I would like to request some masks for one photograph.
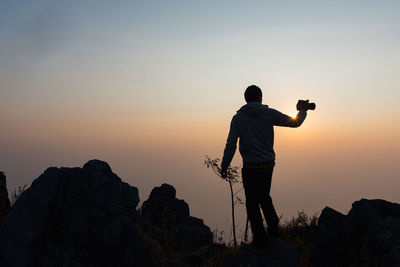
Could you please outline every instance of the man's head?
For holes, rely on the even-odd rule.
[[[261,103],[262,101],[262,93],[261,89],[257,86],[256,85],[252,85],[248,87],[247,88],[244,94],[245,99],[247,103],[253,102],[256,101]]]

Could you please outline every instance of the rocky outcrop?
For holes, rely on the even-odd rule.
[[[107,163],[97,160],[91,160],[81,168],[49,168],[38,178],[32,183],[31,187],[24,192],[16,202],[0,228],[0,266],[140,266],[145,265],[145,248],[143,240],[138,231],[139,216],[136,207],[139,201],[138,190],[124,182],[113,172]]]
[[[6,177],[3,172],[0,171],[0,225],[8,213],[10,209],[10,202],[8,197],[8,193],[6,185]]]
[[[300,258],[296,250],[282,242],[271,242],[266,251],[260,254],[249,246],[243,246],[237,251],[213,243],[213,236],[209,228],[201,219],[190,216],[189,206],[184,200],[176,198],[176,191],[173,186],[166,184],[154,188],[149,197],[142,205],[141,214],[137,210],[139,197],[137,188],[124,183],[111,169],[107,163],[97,160],[91,160],[81,168],[49,168],[24,191],[8,213],[0,227],[0,266],[31,266],[35,267],[60,266],[203,266],[211,265],[224,266],[300,266]],[[382,200],[367,200],[363,199],[354,203],[349,213],[344,215],[328,207],[323,210],[319,218],[316,233],[313,229],[311,240],[315,233],[311,253],[311,266],[400,266],[400,205]],[[10,209],[5,182],[5,176],[0,172],[0,212],[0,216]],[[310,236],[310,231],[301,231]]]
[[[362,200],[354,202],[348,215],[344,215],[328,207],[323,210],[319,218],[318,226],[316,236],[313,245],[311,259],[313,266],[400,266],[400,205],[383,200],[370,200],[362,199]]]
[[[165,184],[154,188],[142,207],[142,216],[136,209],[139,202],[138,190],[124,182],[114,173],[106,162],[91,160],[81,168],[49,168],[39,177],[32,184],[17,200],[1,226],[0,231],[0,266],[144,266],[158,262],[175,266],[197,265],[223,251],[225,246],[213,244],[211,231],[201,219],[190,216],[188,204],[183,200],[176,198],[176,191],[173,186]],[[153,253],[158,253],[160,259],[150,258]]]
[[[190,216],[189,207],[187,203],[183,200],[176,198],[176,191],[174,187],[168,184],[164,184],[159,187],[155,187],[152,191],[148,199],[142,205],[142,216],[144,230],[161,244],[170,243],[176,249],[188,249],[211,245],[213,237],[209,227],[204,224],[202,219]]]

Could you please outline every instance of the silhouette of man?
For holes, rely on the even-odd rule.
[[[242,177],[246,200],[246,208],[253,235],[253,240],[252,244],[259,249],[265,249],[267,244],[267,235],[263,225],[260,209],[261,208],[268,226],[267,228],[269,235],[275,238],[279,238],[279,228],[278,230],[279,219],[274,208],[270,194],[271,182],[273,170],[275,163],[275,155],[273,147],[274,141],[274,130],[273,126],[298,127],[302,124],[306,117],[307,106],[299,102],[296,107],[300,110],[295,118],[293,118],[267,106],[262,104],[262,92],[260,88],[254,85],[250,85],[245,91],[244,96],[247,104],[241,107],[233,117],[230,125],[230,129],[221,165],[221,176],[226,177],[227,169],[231,162],[236,150],[237,139],[239,138],[239,150],[243,159]]]

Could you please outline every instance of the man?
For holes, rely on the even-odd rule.
[[[290,117],[274,109],[269,108],[267,105],[262,105],[262,90],[253,84],[246,89],[244,96],[247,104],[241,107],[233,117],[231,122],[230,129],[221,165],[221,176],[226,177],[227,168],[231,162],[236,150],[237,139],[239,138],[239,150],[243,159],[242,177],[246,200],[246,208],[253,235],[253,240],[252,244],[259,249],[265,249],[267,244],[267,236],[264,228],[260,210],[260,206],[268,226],[267,228],[269,235],[275,238],[279,238],[279,231],[278,229],[279,219],[274,208],[270,195],[270,191],[272,175],[275,162],[275,155],[273,147],[274,141],[274,131],[273,126],[298,127],[302,124],[306,117],[308,106],[308,101],[299,101],[297,105],[298,110],[300,110],[295,118]]]

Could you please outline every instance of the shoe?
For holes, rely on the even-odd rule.
[[[253,246],[260,250],[265,250],[267,247],[267,239],[263,239],[259,240],[255,239],[257,240],[253,240],[252,245],[253,243]]]
[[[281,228],[280,230],[279,226],[274,226],[276,227],[268,227],[268,232],[271,237],[275,239],[280,239],[282,234],[281,233]]]

